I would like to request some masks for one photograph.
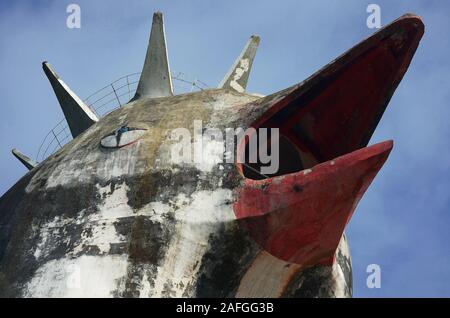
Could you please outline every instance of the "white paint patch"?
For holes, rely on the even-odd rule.
[[[186,205],[187,202],[189,202],[184,194],[179,194],[177,197],[178,206],[185,206],[178,210],[175,215],[176,219],[182,222],[193,224],[203,224],[207,225],[233,221],[236,218],[230,204],[232,201],[232,191],[228,189],[218,189],[214,191],[210,191],[204,190],[196,192],[191,195],[190,203]]]
[[[239,67],[236,68],[234,74],[233,78],[230,82],[230,86],[236,90],[237,91],[243,93],[245,90],[238,82],[247,71],[248,73],[249,67],[249,60],[248,58],[244,58],[240,60]]]
[[[216,140],[212,140],[204,136],[202,144],[203,146],[203,154],[200,162],[195,162],[194,165],[197,169],[203,172],[211,172],[214,167],[218,164],[224,162],[224,151],[225,147],[223,141]]]
[[[334,289],[333,287],[334,292],[334,296],[337,298],[344,298],[348,297],[345,292],[346,288],[345,276],[341,268],[337,262],[334,262],[334,263],[332,267],[332,274],[334,285]]]
[[[85,215],[85,211],[80,211],[76,218],[62,218],[57,216],[50,222],[42,226],[39,231],[40,238],[37,246],[33,254],[37,260],[48,255],[56,248],[57,243],[60,243],[61,239],[57,230],[61,229],[70,224],[82,225],[83,227],[81,238],[75,247],[68,255],[75,256],[81,252],[87,246],[97,247],[100,254],[109,254],[111,244],[126,242],[126,238],[117,233],[114,225],[119,219],[124,218],[143,215],[148,216],[154,221],[159,222],[163,222],[163,215],[167,214],[171,209],[168,205],[163,204],[159,202],[151,202],[135,213],[128,204],[127,192],[129,189],[125,183],[116,185],[113,193],[110,193],[110,186],[101,187],[97,187],[98,194],[104,198],[103,204],[98,207],[98,212],[94,214]]]
[[[172,297],[181,297],[186,290],[195,280],[200,264],[199,260],[207,250],[209,237],[222,223],[236,220],[231,206],[232,198],[232,190],[220,189],[213,191],[197,191],[189,197],[181,193],[168,204],[160,202],[151,202],[136,213],[128,206],[127,187],[125,183],[116,185],[112,194],[110,186],[98,187],[98,194],[104,198],[103,204],[98,207],[99,212],[88,215],[83,210],[74,218],[64,218],[56,217],[40,229],[40,241],[34,253],[36,259],[41,259],[52,252],[66,236],[61,232],[67,224],[77,224],[83,227],[82,235],[73,250],[69,251],[62,259],[49,261],[39,268],[27,286],[27,297],[107,297],[119,286],[116,280],[125,276],[127,272],[127,255],[117,256],[109,254],[112,243],[126,242],[126,238],[115,231],[114,223],[121,218],[144,215],[156,222],[165,223],[164,216],[170,212],[174,212],[177,230],[169,243],[168,251],[157,270],[157,276],[154,287],[150,286],[146,274],[142,277],[140,295],[144,297],[162,297],[165,285],[172,282]],[[74,267],[80,269],[80,288],[70,288],[66,286],[66,281],[70,275],[66,269]],[[80,255],[85,247],[96,247],[101,255],[95,256]]]
[[[105,198],[103,204],[98,207],[99,212],[85,216],[85,211],[80,211],[76,218],[62,218],[57,216],[50,222],[42,226],[40,230],[40,237],[39,242],[34,253],[35,258],[39,259],[48,255],[61,243],[61,238],[58,230],[63,228],[69,224],[75,224],[83,226],[81,237],[74,248],[69,254],[74,256],[82,252],[84,248],[88,246],[97,248],[100,254],[108,254],[110,251],[111,244],[124,242],[126,239],[117,233],[114,224],[120,218],[128,217],[136,215],[128,205],[127,191],[128,187],[124,184],[120,184],[115,187],[114,193],[110,193],[110,185],[103,188],[98,187],[98,194]]]
[[[347,288],[346,279],[345,281],[345,276],[342,269],[337,261],[334,261],[332,268],[332,273],[333,287],[334,297],[341,298],[345,298],[351,295],[346,294]],[[339,243],[338,247],[338,251],[340,251],[345,258],[351,260],[349,248],[345,235],[343,235]]]
[[[177,201],[181,208],[175,212],[175,217],[178,222],[175,236],[171,240],[168,250],[162,263],[157,270],[154,292],[151,296],[156,297],[168,296],[162,293],[166,284],[171,282],[171,297],[182,297],[186,289],[191,283],[195,282],[198,271],[201,264],[198,261],[208,249],[208,241],[210,234],[214,233],[217,226],[224,222],[228,222],[234,220],[235,216],[229,203],[232,198],[232,194],[231,190],[223,189],[212,191],[198,191],[192,195],[189,204],[186,204],[185,198],[182,194],[177,197]]]
[[[247,271],[241,280],[240,284],[236,293],[236,298],[270,298],[281,297],[286,287],[294,275],[298,272],[301,267],[301,265],[286,262],[277,258],[263,250],[258,255],[253,262],[251,266]]]
[[[117,220],[105,220],[101,222],[90,222],[84,227],[89,229],[83,230],[80,244],[76,247],[74,249],[72,253],[76,255],[83,251],[86,246],[93,246],[97,248],[100,254],[107,254],[110,252],[111,244],[118,243],[125,241],[125,238],[117,234],[113,223]]]
[[[25,297],[60,297],[64,298],[79,297],[113,297],[112,293],[116,288],[116,280],[126,274],[127,266],[127,255],[87,256],[85,255],[74,259],[66,258],[50,261],[39,268],[32,279],[25,287]]]
[[[150,297],[152,289],[152,288],[149,281],[147,273],[144,270],[144,274],[142,278],[140,294],[139,293],[139,298],[146,298]]]
[[[26,286],[26,297],[109,297],[118,285],[116,280],[126,275],[127,271],[127,255],[109,255],[111,244],[125,242],[126,238],[116,232],[114,224],[121,218],[140,215],[150,215],[159,220],[162,214],[167,213],[169,208],[159,203],[148,204],[140,213],[136,213],[128,206],[127,189],[126,184],[117,184],[112,194],[110,186],[98,187],[98,194],[104,198],[103,204],[98,207],[99,212],[94,214],[86,215],[84,210],[79,212],[76,218],[65,218],[57,217],[40,228],[40,240],[34,253],[35,259],[41,259],[51,253],[66,238],[65,225],[74,224],[82,226],[82,234],[74,249],[68,252],[62,259],[50,261],[39,267],[31,280]],[[97,248],[100,255],[96,256],[79,255],[86,246]],[[74,287],[69,281],[79,281]],[[76,273],[79,273],[79,278],[73,278]],[[75,273],[71,272],[75,268]]]
[[[41,232],[40,236],[40,240],[33,254],[36,260],[41,256],[46,245],[48,237],[48,231],[47,229],[43,229]]]
[[[99,212],[89,217],[89,221],[99,220],[106,220],[117,219],[119,218],[133,216],[133,210],[129,207],[128,202],[127,192],[130,188],[124,183],[120,184],[116,184],[116,185],[112,194],[110,194],[110,186],[108,185],[102,188],[102,187],[97,186],[98,192],[101,196],[105,196],[105,199],[102,205],[98,207]]]
[[[58,216],[51,221],[46,224],[36,231],[39,231],[39,241],[33,253],[36,260],[42,257],[44,257],[51,253],[55,247],[53,243],[57,240],[60,240],[59,235],[58,229],[68,224],[71,221],[67,219],[62,219]]]
[[[159,169],[167,165],[173,165],[174,167],[178,167],[178,165],[183,165],[193,167],[205,173],[210,173],[216,165],[225,162],[225,144],[222,138],[217,139],[212,139],[211,136],[206,135],[202,135],[199,142],[190,142],[183,141],[182,144],[177,140],[172,140],[168,141],[164,148],[168,147],[171,155],[164,162],[158,161],[157,164]],[[184,153],[189,154],[178,157],[178,156],[172,154],[177,154],[182,147]],[[189,138],[192,136],[185,136]]]

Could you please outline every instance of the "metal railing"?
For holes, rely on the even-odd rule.
[[[121,77],[92,94],[83,100],[86,105],[100,118],[127,103],[133,97],[137,87],[141,73],[134,73]],[[72,138],[66,119],[62,119],[48,132],[41,144],[35,157],[38,162],[42,161],[69,142]],[[184,73],[180,72],[172,77],[175,94],[178,94],[202,90],[208,88],[208,85],[199,80],[195,79],[191,80]]]

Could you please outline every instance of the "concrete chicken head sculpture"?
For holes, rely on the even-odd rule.
[[[260,38],[253,36],[217,89],[210,89],[174,96],[167,54],[162,15],[155,12],[146,59],[135,95],[127,104],[101,118],[78,98],[45,61],[43,67],[56,94],[74,139],[39,165],[14,149],[14,154],[31,170],[0,199],[0,295],[5,296],[31,296],[218,297],[344,297],[352,295],[351,261],[344,230],[362,196],[387,158],[392,147],[392,140],[367,146],[370,139],[391,97],[406,71],[424,31],[420,17],[407,14],[377,32],[299,84],[265,97],[244,92]]]

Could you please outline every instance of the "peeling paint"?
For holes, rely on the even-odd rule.
[[[24,297],[60,297],[64,298],[79,297],[112,297],[112,293],[116,287],[116,280],[126,271],[127,257],[124,255],[118,256],[114,255],[98,256],[84,256],[77,258],[65,258],[57,260],[53,260],[41,266],[32,279],[25,287]],[[70,277],[74,274],[73,270],[79,271],[79,277]],[[71,284],[71,280],[79,280],[79,284],[75,282]]]

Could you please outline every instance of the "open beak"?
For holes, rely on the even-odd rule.
[[[357,45],[303,82],[282,91],[260,99],[247,105],[249,126],[257,128],[278,128],[284,144],[289,143],[289,147],[280,147],[280,173],[264,177],[252,175],[252,171],[259,167],[253,166],[251,170],[246,170],[246,165],[240,166],[246,179],[236,193],[234,208],[236,217],[263,248],[273,255],[283,260],[307,266],[332,263],[334,255],[344,230],[360,199],[386,160],[392,148],[392,140],[366,147],[394,92],[404,75],[417,48],[424,31],[424,25],[419,17],[407,13]]]

